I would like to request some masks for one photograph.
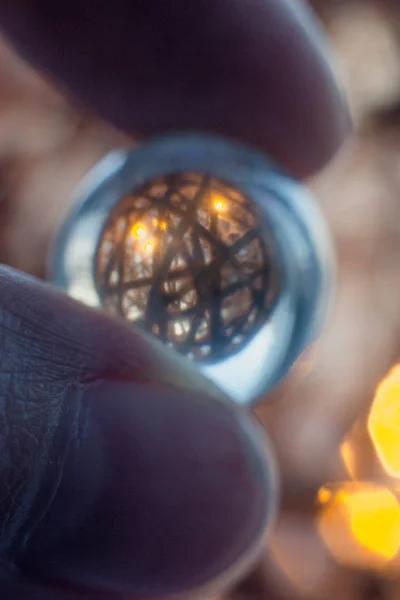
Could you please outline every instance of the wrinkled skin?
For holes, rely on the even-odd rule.
[[[0,412],[1,416],[0,507],[3,574],[0,592],[7,599],[104,598],[115,600],[201,591],[202,595],[219,592],[242,575],[253,559],[275,502],[276,487],[269,454],[256,423],[223,399],[219,393],[140,334],[51,290],[48,286],[7,267],[0,268]],[[251,0],[244,11],[243,2],[169,2],[151,1],[99,3],[96,10],[78,0],[66,2],[3,0],[0,7],[0,23],[18,52],[65,90],[63,95],[11,71],[3,77],[4,97],[29,96],[31,105],[53,107],[55,115],[65,112],[85,124],[25,154],[14,147],[4,151],[4,165],[13,173],[2,224],[7,242],[2,250],[12,265],[36,273],[41,272],[48,243],[64,202],[81,173],[109,147],[157,133],[175,130],[205,130],[227,135],[261,148],[297,176],[308,176],[322,167],[336,152],[347,130],[347,116],[327,59],[321,32],[304,3],[285,0]],[[39,212],[47,223],[40,228],[28,217]],[[60,181],[67,165],[70,170],[61,190],[48,181]],[[27,245],[21,231],[35,239]]]

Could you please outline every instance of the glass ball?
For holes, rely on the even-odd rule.
[[[149,181],[135,190],[114,207],[101,234],[96,253],[95,281],[102,304],[107,311],[139,326],[163,341],[167,346],[189,358],[205,364],[224,359],[241,350],[269,318],[278,296],[279,269],[267,221],[263,217],[261,210],[238,190],[214,177],[193,173],[174,173]]]
[[[318,332],[329,303],[334,263],[329,233],[317,205],[302,185],[284,174],[263,155],[243,145],[210,136],[176,135],[148,142],[130,151],[113,153],[104,158],[89,174],[78,191],[73,210],[66,220],[57,237],[52,258],[51,280],[70,295],[140,328],[194,364],[205,375],[241,404],[249,404],[259,399],[286,376],[293,363]]]

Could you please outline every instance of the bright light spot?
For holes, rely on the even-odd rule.
[[[391,475],[395,477],[400,477],[400,364],[395,366],[377,388],[375,396],[370,412],[368,420],[368,430],[376,451],[378,457],[384,469]]]
[[[154,247],[154,243],[150,241],[149,241],[144,245],[144,249],[147,253],[148,252],[152,251]]]
[[[140,223],[136,223],[132,228],[131,232],[132,236],[136,238],[137,239],[142,239],[146,234],[146,229],[144,225]]]
[[[212,196],[213,204],[214,207],[216,211],[220,212],[224,212],[226,209],[227,204],[226,202],[226,198],[220,194],[214,192]]]
[[[370,484],[356,483],[348,483],[332,492],[331,499],[324,503],[320,503],[321,513],[319,519],[319,529],[326,546],[341,564],[356,565],[371,568],[380,567],[395,556],[400,546],[400,508],[397,500],[393,493],[387,488]]]
[[[156,218],[153,218],[152,223],[153,227],[158,227],[163,231],[165,231],[167,228],[167,223],[164,221],[160,221]]]
[[[392,558],[396,552],[400,544],[400,510],[396,497],[387,489],[372,489],[357,492],[357,493],[345,495],[343,499],[348,508],[351,527],[354,535],[363,546],[370,550],[379,554],[388,559]]]
[[[354,450],[352,445],[349,440],[345,440],[342,444],[340,448],[340,453],[344,464],[350,477],[355,478],[356,460]]]

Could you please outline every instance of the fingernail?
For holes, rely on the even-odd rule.
[[[47,515],[32,537],[20,562],[25,571],[39,573],[73,585],[120,593],[162,595],[205,589],[211,593],[238,577],[256,556],[276,505],[276,484],[271,455],[260,427],[245,413],[227,403],[189,391],[179,392],[169,387],[117,381],[100,381],[83,389],[80,422],[75,442],[71,448],[57,494]]]

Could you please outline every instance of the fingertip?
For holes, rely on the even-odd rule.
[[[240,577],[260,550],[264,531],[271,521],[276,505],[276,483],[270,452],[259,429],[245,412],[227,401],[217,389],[182,371],[180,360],[168,360],[168,354],[119,321],[77,303],[37,281],[6,268],[0,270],[1,285],[0,312],[4,346],[2,369],[10,375],[3,383],[3,408],[7,417],[3,430],[2,485],[19,493],[5,495],[1,506],[5,516],[2,537],[4,559],[16,564],[26,579],[42,583],[54,580],[59,586],[131,594],[163,595],[194,590],[218,590]]]
[[[259,429],[248,416],[224,403],[192,393],[178,393],[169,388],[120,382],[103,381],[87,389],[84,394],[84,403],[88,410],[87,436],[76,452],[85,457],[83,463],[72,456],[73,467],[63,480],[49,513],[32,538],[20,563],[26,571],[44,573],[69,584],[107,591],[136,594],[166,595],[202,589],[215,591],[235,580],[252,562],[260,549],[264,532],[271,520],[276,504],[276,483],[271,457]],[[94,469],[96,482],[89,473]]]
[[[323,167],[339,149],[348,131],[348,117],[344,99],[333,70],[325,35],[306,2],[299,0],[250,0],[244,5],[242,0],[199,0],[195,2],[150,0],[128,3],[123,0],[98,4],[96,11],[83,9],[80,0],[42,0],[34,5],[23,0],[4,0],[0,5],[0,21],[17,46],[28,59],[47,72],[109,121],[128,132],[145,136],[185,130],[217,133],[251,144],[269,154],[287,170],[296,177],[306,177]]]

